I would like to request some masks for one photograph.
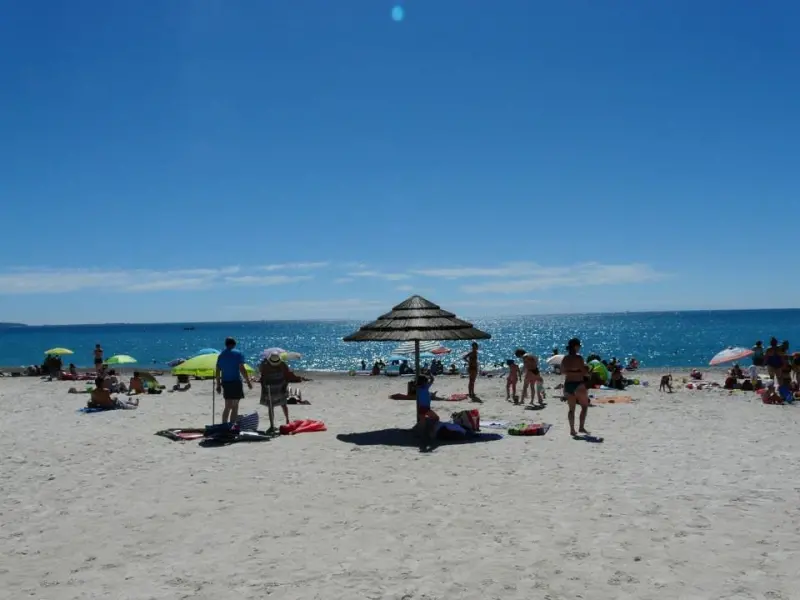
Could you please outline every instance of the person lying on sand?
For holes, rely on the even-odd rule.
[[[116,397],[112,396],[110,391],[103,386],[104,380],[101,376],[95,380],[95,388],[91,393],[91,398],[87,404],[87,408],[98,408],[107,410],[116,409],[137,409],[139,404],[138,400],[134,401],[128,400],[121,400]]]

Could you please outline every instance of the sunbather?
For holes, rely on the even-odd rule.
[[[140,376],[139,372],[134,372],[133,376],[130,380],[129,385],[131,394],[144,394],[145,390],[144,383]]]
[[[91,398],[87,404],[87,408],[96,408],[108,410],[117,409],[133,409],[138,408],[138,400],[123,400],[111,395],[110,391],[104,387],[104,378],[98,377],[95,381],[95,388],[91,393]]]

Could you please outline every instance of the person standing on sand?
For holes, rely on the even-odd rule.
[[[763,367],[765,364],[765,359],[764,352],[765,352],[762,341],[758,340],[752,348],[753,353],[752,358],[752,365],[756,367]]]
[[[97,373],[101,373],[103,362],[103,349],[99,343],[95,345],[94,354],[94,365]]]
[[[475,342],[472,342],[471,350],[466,356],[468,364],[468,375],[469,379],[468,388],[468,395],[471,400],[476,402],[480,402],[480,400],[475,394],[475,384],[478,374],[479,369],[478,352],[479,345]]]
[[[770,379],[775,379],[783,363],[779,346],[778,341],[775,337],[772,337],[770,341],[770,345],[764,353],[765,361],[767,366]]]
[[[581,410],[579,420],[579,428],[578,432],[588,434],[585,428],[585,423],[588,410],[589,400],[585,379],[588,375],[588,369],[582,356],[578,353],[581,347],[580,339],[574,338],[568,342],[568,354],[564,357],[561,367],[565,377],[564,394],[568,403],[568,420],[570,427],[570,435],[574,437],[578,435],[575,429],[575,410],[576,404],[580,404]]]
[[[543,398],[538,388],[537,384],[542,380],[539,367],[538,357],[532,354],[527,353],[524,349],[520,348],[515,351],[515,356],[522,359],[524,375],[521,400],[524,405],[528,389],[530,386],[531,400],[530,404],[533,405],[538,395],[538,402],[540,406],[544,405]]]
[[[508,359],[507,364],[509,371],[506,383],[507,401],[511,401],[512,397],[515,404],[518,403],[519,398],[517,394],[517,384],[520,377],[520,368],[514,359]]]
[[[216,392],[222,394],[225,402],[225,407],[222,414],[222,423],[235,422],[238,416],[239,401],[244,398],[244,392],[242,378],[246,381],[248,388],[252,390],[252,384],[246,370],[244,358],[241,352],[235,349],[236,341],[229,336],[225,341],[225,348],[218,356],[215,375],[216,381]]]

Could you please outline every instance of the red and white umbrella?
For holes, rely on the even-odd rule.
[[[442,355],[451,353],[451,349],[444,347],[440,346],[431,350],[431,353],[435,355]]]
[[[737,361],[753,355],[754,353],[751,349],[740,347],[729,347],[716,354],[709,363],[712,366],[720,365],[725,363]]]

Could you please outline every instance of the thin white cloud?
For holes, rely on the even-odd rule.
[[[225,309],[239,318],[252,319],[291,319],[306,318],[345,319],[349,318],[358,319],[374,318],[390,309],[393,303],[385,301],[351,298],[347,299],[321,300],[294,300],[277,302],[260,305],[234,306],[229,306]]]
[[[415,288],[411,285],[401,285],[396,288],[398,291],[409,292],[407,291],[411,291]]]
[[[335,284],[342,284],[349,283],[354,281],[354,279],[350,277],[342,277],[340,278],[334,279],[333,282]]]
[[[544,304],[541,300],[535,299],[516,299],[512,300],[471,300],[449,302],[445,308],[450,307],[483,308],[507,308],[536,306]]]
[[[381,279],[387,281],[399,281],[409,279],[410,275],[406,273],[383,272],[374,270],[361,270],[347,273],[347,276],[353,278],[364,278]]]
[[[283,285],[309,279],[312,275],[290,275],[284,274],[261,276],[237,275],[243,270],[238,265],[218,268],[158,270],[152,269],[64,269],[42,268],[17,268],[0,271],[0,295],[60,294],[92,289],[112,292],[119,291],[144,293],[149,292],[204,289],[224,284],[243,285]]]
[[[288,263],[264,265],[257,268],[258,270],[271,272],[276,271],[305,270],[315,270],[324,268],[328,266],[329,262],[298,262],[294,263]]]
[[[181,278],[179,279],[167,279],[150,281],[128,285],[124,289],[127,291],[138,292],[177,290],[182,290],[203,289],[209,285],[209,280],[205,278]]]
[[[567,267],[557,267],[545,268],[534,265],[524,266],[520,264],[509,266],[493,271],[491,275],[484,273],[483,277],[490,277],[494,280],[461,286],[462,291],[469,294],[488,293],[510,294],[531,292],[555,288],[631,284],[651,282],[666,278],[666,274],[657,271],[650,266],[645,264],[609,265],[594,263],[586,263]],[[475,277],[473,274],[466,277]]]
[[[245,275],[247,276],[226,277],[225,281],[229,283],[237,285],[258,286],[266,286],[283,285],[313,279],[311,275],[299,275],[295,276],[289,275],[281,275],[259,276]]]

